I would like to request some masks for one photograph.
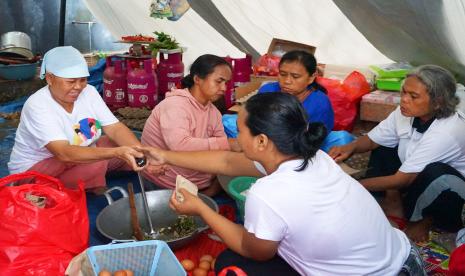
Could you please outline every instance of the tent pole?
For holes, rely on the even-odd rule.
[[[59,25],[59,37],[58,46],[64,46],[65,27],[66,11],[66,0],[61,0],[60,3]]]

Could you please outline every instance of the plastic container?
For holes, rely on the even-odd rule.
[[[157,240],[150,240],[148,241],[117,243],[90,247],[87,251],[87,255],[91,263],[93,271],[96,275],[104,269],[113,273],[116,271],[125,269],[133,271],[135,276],[145,276],[149,275],[183,276],[187,274],[171,250],[165,242]]]
[[[36,74],[36,70],[38,63],[27,63],[29,64],[24,64],[6,65],[0,64],[0,78],[11,80],[25,80],[33,78]]]
[[[377,89],[381,90],[396,91],[401,91],[402,84],[403,78],[377,78],[376,81],[376,85]]]
[[[229,182],[228,187],[228,191],[233,198],[235,199],[237,207],[239,211],[239,214],[243,221],[244,217],[244,211],[246,196],[242,195],[241,193],[246,190],[248,190],[251,186],[253,184],[256,182],[257,178],[253,177],[237,177],[235,178]]]
[[[413,68],[409,63],[405,62],[397,62],[399,63],[394,63],[382,65],[373,65],[369,66],[369,69],[373,71],[379,78],[404,78],[407,74],[407,73],[413,69]]]

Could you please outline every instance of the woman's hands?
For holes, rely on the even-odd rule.
[[[140,152],[133,147],[129,146],[122,146],[114,148],[116,157],[123,160],[128,164],[129,164],[134,171],[139,171],[143,170],[145,166],[141,167],[137,165],[135,158],[143,158],[144,154]]]
[[[136,146],[135,149],[141,153],[146,157],[149,162],[150,165],[163,165],[167,163],[163,153],[164,151],[160,149],[153,147]]]
[[[336,163],[337,162],[341,162],[345,160],[351,156],[354,152],[356,147],[356,143],[351,143],[341,146],[336,146],[331,148],[328,153],[330,157],[334,159]]]
[[[156,148],[150,147],[148,147],[136,146],[135,149],[142,154],[148,160],[147,165],[143,167],[146,171],[153,175],[163,175],[167,169],[168,165],[165,164],[166,162],[165,158],[162,155],[162,150]]]
[[[199,197],[192,194],[184,189],[182,188],[178,190],[183,196],[185,199],[181,202],[176,199],[176,191],[173,191],[169,204],[170,208],[180,214],[191,215],[200,215],[202,208],[206,206],[206,205]]]

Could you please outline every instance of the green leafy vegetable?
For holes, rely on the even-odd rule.
[[[152,56],[156,56],[159,50],[162,49],[175,49],[179,48],[179,43],[174,38],[167,34],[163,32],[159,32],[155,31],[154,33],[157,37],[157,40],[154,42],[149,44],[149,47],[152,52]]]

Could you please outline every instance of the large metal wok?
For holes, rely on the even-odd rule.
[[[97,228],[101,234],[110,239],[115,240],[133,240],[133,230],[131,225],[131,221],[129,201],[126,191],[120,187],[115,187],[110,190],[117,189],[120,190],[124,197],[114,202],[109,195],[109,191],[106,195],[109,205],[102,210],[97,217],[96,222]],[[153,227],[156,231],[163,227],[172,226],[176,221],[179,215],[169,208],[169,200],[173,190],[157,190],[155,191],[146,192],[147,200]],[[191,234],[180,238],[166,241],[172,250],[182,247],[187,244],[192,240],[201,232],[209,228],[200,217],[196,216],[194,218],[197,226],[197,230]],[[150,229],[144,210],[141,193],[139,193],[135,195],[135,200],[138,218],[140,226],[144,232],[149,233]],[[218,212],[218,206],[211,198],[199,193],[199,196],[209,207]]]

